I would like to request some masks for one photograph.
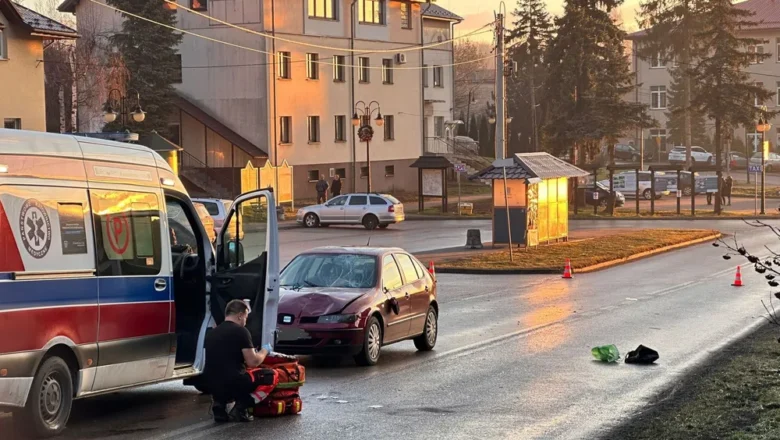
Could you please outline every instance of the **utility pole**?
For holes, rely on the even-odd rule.
[[[505,67],[505,43],[504,20],[504,14],[498,13],[496,23],[496,39],[497,43],[496,64],[496,125],[495,148],[495,156],[497,160],[506,158],[505,134],[506,126],[505,104],[506,100],[505,87],[505,77],[504,73]]]

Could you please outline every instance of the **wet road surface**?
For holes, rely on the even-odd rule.
[[[65,438],[70,439],[334,439],[396,438],[413,439],[589,439],[635,411],[660,386],[664,386],[710,350],[759,321],[763,313],[760,301],[770,294],[759,276],[745,270],[746,288],[731,288],[736,261],[723,261],[720,250],[706,244],[567,280],[554,276],[491,276],[439,275],[440,333],[435,352],[418,354],[410,341],[386,347],[376,368],[361,368],[346,360],[339,366],[319,366],[306,359],[308,382],[302,389],[305,410],[298,416],[259,420],[249,424],[214,425],[208,414],[209,398],[176,383],[146,387],[77,402]],[[655,366],[605,365],[591,360],[591,346],[614,343],[624,353],[642,343],[659,351],[661,358]],[[765,244],[780,244],[771,232],[751,229],[736,221],[685,223],[690,227],[716,227],[726,232],[738,231],[748,248],[759,250]],[[409,226],[435,234],[442,243],[448,227],[424,226],[433,222],[409,222]],[[0,434],[9,432],[8,417],[0,417]],[[604,222],[585,222],[578,227],[604,227]],[[619,227],[642,227],[642,223],[621,221]],[[676,222],[663,222],[660,227],[677,227]],[[414,238],[398,237],[410,244],[415,245]]]

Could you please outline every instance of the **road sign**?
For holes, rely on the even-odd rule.
[[[464,164],[455,164],[454,167],[456,172],[466,172],[466,165]]]
[[[599,201],[599,192],[597,191],[596,190],[593,194],[593,199],[597,201],[598,199]]]
[[[761,165],[749,165],[748,170],[751,173],[761,173],[762,169]]]
[[[677,192],[677,198],[681,198],[682,196],[682,190],[678,189]]]

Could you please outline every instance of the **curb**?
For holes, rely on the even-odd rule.
[[[489,220],[493,217],[484,215],[474,216],[459,216],[455,215],[451,216],[445,215],[429,215],[411,214],[407,214],[405,220],[406,221],[420,221],[443,220],[457,220],[461,221],[468,220]]]
[[[673,217],[643,217],[645,216],[633,217],[570,217],[569,221],[686,221],[715,220],[775,220],[780,219],[780,216],[774,215],[770,215],[758,216],[753,215],[749,216],[699,216],[693,217],[687,216]]]
[[[602,270],[652,256],[714,240],[723,236],[719,233],[705,237],[676,244],[632,255],[628,257],[620,259],[612,260],[582,268],[572,268],[572,273],[577,274],[583,274]],[[458,274],[487,275],[539,275],[560,274],[563,269],[559,268],[508,269],[486,269],[454,268],[436,267],[437,273]]]

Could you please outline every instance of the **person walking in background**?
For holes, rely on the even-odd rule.
[[[341,179],[340,181],[340,176],[336,173],[330,187],[331,197],[332,198],[339,196],[341,192],[342,186]]]
[[[722,205],[725,206],[726,204],[726,187],[727,185],[725,177],[721,177],[719,188],[719,193],[721,200]]]
[[[320,204],[327,202],[327,193],[329,186],[325,178],[324,174],[322,174],[319,181],[317,181],[315,187],[317,194],[317,203]]]
[[[729,174],[725,180],[724,191],[723,190],[724,198],[724,203],[726,198],[728,198],[728,202],[727,205],[730,206],[731,204],[731,197],[733,186],[733,179]]]

